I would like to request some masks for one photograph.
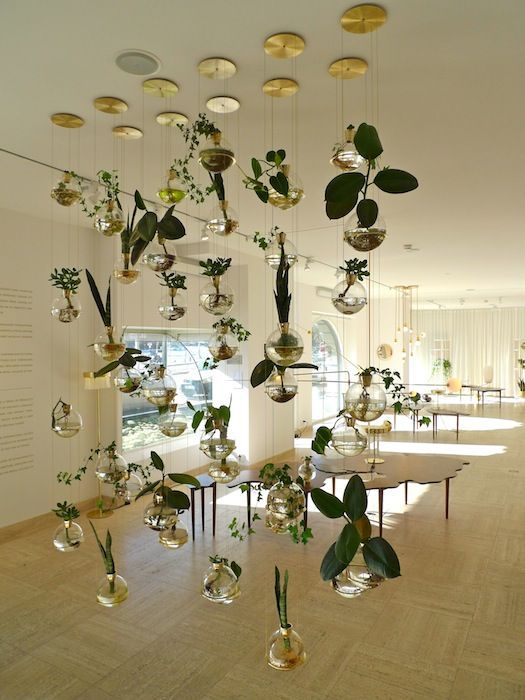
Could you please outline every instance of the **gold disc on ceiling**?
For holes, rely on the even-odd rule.
[[[142,84],[144,93],[155,97],[168,98],[176,94],[179,90],[178,84],[168,79],[156,78],[158,79],[147,79]]]
[[[206,101],[206,107],[211,111],[221,114],[231,113],[237,111],[240,107],[240,102],[235,98],[227,96],[215,96]]]
[[[100,97],[93,100],[94,107],[99,111],[109,114],[120,114],[126,112],[128,109],[128,104],[124,101],[118,98],[112,97]]]
[[[117,126],[112,129],[113,134],[117,137],[127,140],[133,140],[142,138],[143,132],[139,129],[135,127],[124,125],[120,126]]]
[[[386,10],[377,5],[371,4],[361,4],[353,7],[346,11],[341,18],[341,24],[344,30],[356,34],[365,34],[375,31],[385,24],[387,17]]]
[[[188,122],[188,117],[182,113],[174,112],[161,112],[156,117],[156,122],[161,125],[166,126],[174,127],[180,124],[184,124]]]
[[[230,78],[236,73],[237,69],[236,65],[231,61],[225,58],[213,57],[214,58],[209,58],[202,61],[198,64],[198,71],[203,76],[212,79],[218,79],[222,80]]]
[[[267,81],[262,88],[264,93],[271,97],[288,97],[294,95],[299,89],[299,84],[294,80],[286,78],[278,78]]]
[[[80,128],[85,124],[85,120],[81,117],[73,114],[67,113],[54,113],[50,118],[53,124],[65,128]]]
[[[366,73],[368,66],[367,62],[362,59],[353,57],[351,58],[343,58],[336,61],[330,65],[328,70],[331,76],[340,79],[352,79],[360,77]]]
[[[301,54],[305,47],[305,42],[303,38],[298,35],[291,33],[280,33],[268,37],[264,43],[264,49],[267,54],[275,58],[282,59],[295,57]]]

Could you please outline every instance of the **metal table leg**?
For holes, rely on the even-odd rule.
[[[450,482],[450,478],[445,479],[445,516],[447,520],[449,516],[449,504]]]
[[[193,487],[190,491],[191,501],[191,519],[192,535],[192,539],[195,540],[195,490]]]
[[[379,513],[378,512],[379,517],[379,536],[382,536],[383,524],[383,489],[378,489],[378,495],[379,509],[378,507]]]
[[[214,481],[212,488],[212,530],[213,536],[215,536],[216,528],[216,523],[217,501],[217,485]]]

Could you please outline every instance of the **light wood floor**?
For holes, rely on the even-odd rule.
[[[318,576],[319,563],[328,545],[333,541],[341,525],[311,514],[315,538],[308,546],[294,545],[288,537],[273,535],[258,524],[258,533],[242,544],[230,539],[226,526],[233,515],[244,517],[243,507],[221,504],[218,513],[218,536],[213,540],[209,521],[204,534],[177,551],[168,551],[157,543],[157,535],[140,523],[145,501],[118,511],[109,519],[96,523],[100,531],[111,528],[118,570],[129,582],[130,596],[118,609],[105,609],[96,604],[95,589],[104,572],[94,539],[83,517],[86,540],[79,550],[66,556],[53,550],[50,537],[58,521],[53,515],[37,526],[23,527],[0,547],[0,699],[10,700],[35,698],[49,700],[161,699],[292,699],[349,698],[491,700],[525,698],[525,428],[492,429],[490,421],[483,425],[484,430],[462,430],[458,447],[468,455],[470,445],[506,446],[504,453],[469,457],[471,463],[451,483],[451,510],[449,522],[443,518],[444,486],[410,487],[408,507],[404,505],[403,487],[385,494],[385,535],[398,551],[403,576],[353,601],[338,597]],[[273,564],[290,571],[289,617],[303,638],[309,656],[305,666],[291,673],[280,673],[265,666],[266,640],[278,625],[274,604]],[[210,554],[234,557],[243,567],[241,597],[230,606],[214,605],[200,597],[200,580]],[[489,419],[525,420],[525,403],[505,403],[501,409],[488,399],[482,414]],[[455,449],[455,433],[440,430],[437,443]],[[395,432],[391,440],[412,442],[411,432]],[[432,442],[430,431],[419,434],[418,443]],[[377,497],[370,496],[370,511],[377,510]],[[218,498],[232,495],[221,487]]]

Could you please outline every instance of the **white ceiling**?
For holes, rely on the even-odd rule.
[[[327,220],[323,203],[324,186],[337,172],[328,162],[341,123],[367,121],[376,123],[385,149],[382,164],[407,169],[419,178],[420,189],[404,196],[381,195],[379,202],[390,235],[373,260],[373,277],[386,284],[420,284],[420,299],[440,300],[447,305],[472,305],[524,303],[521,238],[523,227],[523,170],[525,103],[523,87],[525,2],[521,0],[425,0],[390,0],[383,3],[390,20],[376,35],[356,36],[341,32],[338,18],[352,3],[345,0],[306,3],[302,0],[202,0],[192,2],[127,0],[76,2],[61,0],[4,1],[0,10],[2,118],[0,122],[0,147],[91,176],[97,168],[120,168],[124,187],[152,197],[172,156],[182,150],[180,136],[157,125],[153,116],[169,107],[195,117],[210,96],[227,93],[241,100],[239,113],[217,120],[246,168],[252,156],[262,157],[269,147],[285,147],[292,156],[308,197],[295,210],[284,214],[264,206],[239,186],[239,171],[228,173],[228,199],[239,212],[242,230],[247,234],[276,225],[291,231],[301,253],[336,266],[357,254],[341,241],[341,225]],[[49,216],[49,171],[0,156],[0,206]],[[115,54],[128,47],[151,51],[163,61],[158,76],[175,80],[182,89],[170,103],[143,95],[140,78],[123,73],[114,65]],[[296,31],[306,39],[306,51],[294,62],[266,58],[262,46],[265,37],[279,31]],[[327,66],[337,58],[354,55],[367,59],[373,69],[366,80],[345,81],[342,98],[336,105],[336,92],[342,85],[328,75]],[[195,68],[201,59],[215,55],[228,57],[238,65],[238,74],[226,83],[200,78]],[[265,79],[295,75],[301,86],[293,115],[293,100],[272,100],[260,92]],[[131,109],[120,118],[94,112],[92,99],[110,94],[128,101]],[[48,117],[55,111],[75,112],[86,119],[86,127],[73,133],[51,126]],[[115,143],[110,128],[118,123],[140,126],[146,134],[142,142]],[[316,264],[303,280],[327,286],[334,284],[334,273]],[[214,203],[210,201],[198,210],[185,203],[181,208],[204,217]],[[198,240],[199,226],[193,222],[188,228],[191,240]],[[371,110],[372,98],[379,97],[379,111]],[[418,250],[405,252],[407,242]]]

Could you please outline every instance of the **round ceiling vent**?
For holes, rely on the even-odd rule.
[[[146,51],[135,49],[129,49],[121,52],[116,57],[115,62],[120,69],[130,74],[143,76],[150,75],[157,73],[161,66],[160,60],[153,54]]]

